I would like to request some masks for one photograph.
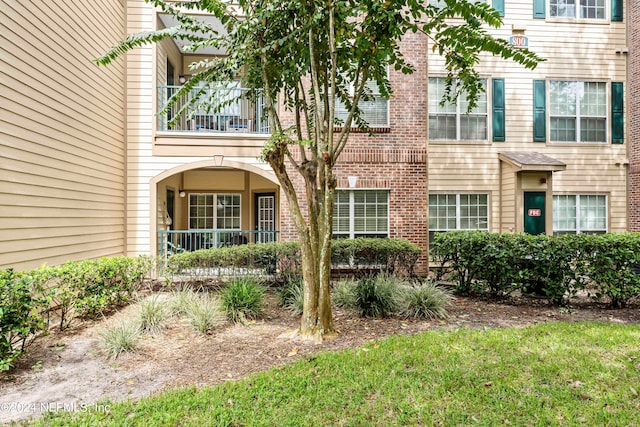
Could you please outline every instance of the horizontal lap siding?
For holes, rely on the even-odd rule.
[[[537,151],[567,163],[567,170],[554,173],[553,192],[586,193],[601,192],[609,195],[610,231],[624,231],[626,227],[626,189],[627,181],[625,167],[620,165],[625,159],[628,140],[625,134],[625,144],[609,144],[595,145],[575,144],[533,143],[533,80],[565,79],[569,80],[626,81],[626,55],[616,53],[617,49],[626,46],[626,24],[622,22],[589,23],[574,21],[560,21],[549,19],[533,19],[532,3],[528,1],[505,2],[504,28],[491,32],[506,40],[512,33],[512,24],[524,26],[530,49],[545,59],[535,70],[528,70],[512,62],[486,56],[478,69],[483,78],[505,78],[505,113],[506,142],[488,142],[476,144],[457,144],[429,141],[429,191],[434,192],[453,192],[474,191],[491,193],[492,230],[500,230],[498,212],[502,204],[503,231],[511,226],[514,207],[510,201],[499,201],[500,187],[500,164],[497,154],[504,151]],[[428,59],[430,76],[443,76],[443,60],[430,52]],[[502,181],[502,192],[506,195],[508,182]],[[632,96],[625,84],[626,100]],[[510,187],[516,183],[508,183]]]
[[[124,62],[121,58],[109,67],[98,67],[90,61],[124,36],[125,17],[122,2],[86,1],[80,9],[71,0],[54,2],[14,1],[2,0],[0,4],[0,181],[0,267],[31,268],[45,263],[55,264],[71,260],[124,254],[124,192],[125,182],[124,105]]]

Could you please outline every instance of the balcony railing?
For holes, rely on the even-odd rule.
[[[268,121],[264,112],[264,100],[262,96],[253,94],[249,89],[220,85],[215,87],[196,88],[177,98],[168,111],[158,116],[158,130],[164,132],[198,132],[266,134],[270,132]],[[161,112],[168,105],[169,99],[177,93],[181,86],[159,86],[158,105]]]
[[[274,230],[247,230],[225,229],[198,229],[196,230],[158,230],[158,254],[161,260],[165,260],[167,256],[177,253],[188,252],[205,249],[246,244],[251,243],[261,243],[276,242],[278,231]]]

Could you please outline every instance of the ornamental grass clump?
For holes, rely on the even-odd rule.
[[[362,317],[367,317],[382,318],[391,316],[398,309],[401,289],[398,283],[398,278],[391,276],[383,275],[379,275],[375,277],[367,277],[359,279],[354,289],[355,296],[354,301],[356,309]]]
[[[284,308],[294,315],[299,315],[303,312],[304,296],[303,282],[301,278],[290,278],[278,293],[279,305]]]
[[[407,318],[423,318],[432,319],[439,318],[443,319],[448,317],[447,308],[450,304],[453,298],[450,292],[442,288],[431,283],[425,283],[418,286],[405,288],[400,297],[398,314]]]
[[[258,280],[252,277],[241,277],[233,280],[221,293],[222,304],[230,319],[236,322],[242,322],[246,319],[254,319],[260,316],[264,310],[265,290]]]
[[[182,316],[186,315],[189,311],[192,305],[198,302],[199,295],[190,287],[186,287],[180,290],[172,292],[171,296],[169,300],[169,307],[172,314],[178,316]]]
[[[139,305],[140,307],[139,313],[140,327],[143,331],[152,334],[156,334],[162,329],[167,318],[171,313],[167,305],[167,301],[158,294],[154,294],[140,301]]]
[[[100,334],[103,339],[103,344],[108,356],[114,359],[124,352],[132,352],[136,350],[141,333],[140,325],[136,322],[130,321],[121,321],[113,324],[103,331]]]
[[[204,294],[200,295],[194,294],[194,299],[190,302],[186,308],[185,315],[189,322],[198,332],[205,333],[222,325],[226,320],[226,315],[221,303],[220,298]]]
[[[355,287],[357,286],[357,282],[353,279],[349,278],[342,278],[333,286],[332,293],[332,300],[335,305],[339,307],[352,309],[356,307],[355,294]]]

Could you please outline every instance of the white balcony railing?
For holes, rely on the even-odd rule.
[[[265,134],[270,132],[267,119],[264,113],[264,101],[261,95],[247,89],[221,84],[215,87],[196,88],[174,99],[172,106],[162,114],[158,114],[158,131],[165,132],[203,132],[226,133],[252,133]],[[159,86],[158,106],[160,111],[164,110],[172,96],[176,95],[181,86]]]

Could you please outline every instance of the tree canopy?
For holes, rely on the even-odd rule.
[[[187,50],[196,51],[207,46],[222,49],[226,55],[191,64],[194,75],[173,98],[197,89],[202,97],[206,93],[201,83],[239,80],[251,91],[242,96],[263,95],[272,136],[264,146],[263,158],[272,167],[290,207],[291,217],[299,235],[302,250],[305,299],[301,328],[302,334],[315,337],[334,333],[330,301],[330,252],[333,222],[333,205],[336,182],[333,167],[346,145],[352,126],[367,130],[359,102],[372,98],[371,83],[375,84],[381,97],[391,97],[393,93],[388,70],[410,74],[415,70],[401,48],[401,40],[410,32],[421,33],[428,38],[431,49],[443,58],[447,84],[443,100],[455,103],[461,93],[466,96],[470,111],[476,104],[483,86],[476,68],[484,53],[515,61],[526,68],[534,68],[541,59],[529,50],[513,47],[505,40],[491,36],[490,29],[501,27],[502,21],[497,11],[486,3],[463,0],[292,0],[240,0],[234,4],[219,0],[202,0],[186,2],[147,0],[164,13],[172,15],[178,23],[175,27],[131,35],[95,61],[104,65],[133,48],[171,37],[187,41]],[[215,16],[221,25],[216,26],[199,18],[195,11]],[[297,188],[291,176],[298,172],[304,179],[304,189]],[[336,116],[336,105],[347,111],[346,115]]]

